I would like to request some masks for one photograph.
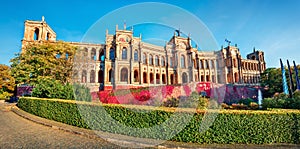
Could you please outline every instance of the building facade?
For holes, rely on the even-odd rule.
[[[179,34],[174,33],[173,37],[163,46],[159,46],[143,42],[141,37],[133,37],[133,30],[119,29],[117,25],[114,34],[110,34],[106,30],[105,39],[105,43],[94,44],[74,42],[68,42],[78,47],[78,56],[75,56],[74,63],[74,81],[84,83],[94,91],[101,90],[122,89],[140,87],[176,84],[183,84],[191,82],[207,82],[233,84],[258,84],[260,79],[260,75],[266,68],[266,64],[264,60],[264,52],[254,49],[252,53],[248,54],[246,59],[242,58],[238,46],[229,46],[209,52],[200,51],[191,45],[191,41],[190,37],[184,37]],[[22,40],[22,51],[29,42],[56,41],[56,33],[50,27],[42,17],[42,21],[25,21],[25,26],[24,37]]]

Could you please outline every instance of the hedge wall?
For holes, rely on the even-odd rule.
[[[268,111],[234,110],[222,110],[218,113],[217,117],[211,126],[205,132],[201,133],[199,131],[203,116],[205,111],[192,112],[190,109],[179,109],[180,112],[173,112],[178,109],[170,108],[159,108],[143,106],[117,105],[103,105],[99,106],[99,103],[89,103],[61,100],[52,100],[25,97],[19,99],[18,106],[22,109],[30,113],[49,119],[80,127],[92,129],[97,129],[109,132],[135,136],[147,138],[166,139],[177,141],[202,143],[209,144],[213,143],[224,144],[238,143],[245,144],[257,144],[286,143],[299,144],[300,136],[300,110],[274,110]],[[163,134],[170,128],[173,134],[178,134],[171,138]],[[178,114],[173,122],[168,120],[176,113]],[[186,126],[181,130],[172,130],[172,128],[180,128],[180,124]],[[158,125],[162,127],[151,129]],[[118,127],[121,123],[124,127]],[[115,122],[108,120],[112,118]],[[188,120],[188,125],[184,124]],[[104,115],[104,112],[109,113]],[[168,125],[163,125],[165,123]]]

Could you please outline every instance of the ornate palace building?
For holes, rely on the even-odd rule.
[[[207,82],[233,84],[258,84],[260,79],[260,75],[266,68],[266,64],[264,60],[264,52],[254,49],[252,53],[248,54],[246,59],[242,58],[238,47],[229,45],[211,52],[201,51],[191,45],[191,39],[188,37],[184,37],[174,33],[173,37],[167,42],[165,46],[159,46],[143,42],[141,37],[133,37],[133,30],[119,29],[117,25],[114,34],[109,34],[107,30],[105,43],[94,44],[74,42],[68,42],[77,47],[82,56],[75,57],[74,63],[77,64],[74,68],[74,80],[84,83],[94,91],[99,90],[107,90],[123,88],[129,88],[145,86],[152,86],[168,84],[182,84],[192,82]],[[38,42],[47,41],[56,42],[56,33],[50,27],[42,17],[42,21],[25,21],[25,26],[24,37],[22,40],[22,50],[26,44],[32,42]]]

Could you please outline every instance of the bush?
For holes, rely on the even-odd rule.
[[[87,87],[83,85],[78,84],[74,84],[74,93],[76,97],[75,97],[77,101],[88,101],[88,102],[92,101],[91,92],[90,94],[90,89]]]
[[[259,105],[255,102],[251,102],[249,105],[250,109],[255,110],[259,108]]]
[[[253,99],[249,98],[244,98],[246,99],[242,99],[237,103],[243,104],[249,106],[252,101],[253,103]]]
[[[284,143],[299,143],[300,121],[300,111],[298,110],[249,111],[239,110],[224,110],[219,112],[218,116],[206,132],[199,132],[202,120],[205,112],[194,113],[192,118],[182,131],[169,140],[178,141],[211,144],[215,143],[224,144],[230,144],[234,143],[239,144],[261,144]],[[119,123],[130,128],[151,128],[165,122],[174,114],[174,110],[170,110],[167,108],[151,110],[149,106],[101,105],[95,103],[91,104],[85,104],[81,103],[77,104],[71,101],[55,100],[49,100],[29,98],[20,98],[18,105],[22,109],[36,115],[49,119],[80,127],[127,135],[146,138],[166,139],[163,134],[166,129],[174,129],[176,132],[176,126],[182,122],[181,120],[169,124],[168,127],[146,133],[144,129],[140,129],[132,131],[115,125],[112,121],[108,121],[109,118],[112,118]],[[177,111],[182,115],[191,114],[191,113],[179,108]],[[109,116],[105,116],[102,112],[107,112]],[[91,121],[84,121],[84,118],[89,118]]]
[[[30,94],[34,97],[45,98],[51,98],[66,99],[73,100],[74,98],[73,91],[73,87],[71,84],[67,84],[65,85],[61,83],[57,80],[46,78],[39,78],[34,86],[35,86],[32,91],[32,94]]]
[[[0,100],[5,100],[9,99],[9,98],[12,94],[7,92],[4,92],[0,93]]]
[[[163,102],[163,106],[166,107],[178,107],[179,101],[177,98],[171,97],[173,98],[168,98],[167,100]]]
[[[277,108],[294,109],[300,109],[300,91],[298,90],[296,90],[293,94],[293,98],[289,98],[287,94],[286,96],[284,93],[279,94],[275,94],[273,98],[265,98],[262,103],[263,108]]]

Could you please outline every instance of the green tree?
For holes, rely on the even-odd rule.
[[[265,70],[264,73],[261,74],[261,86],[266,88],[268,90],[264,90],[263,93],[264,97],[271,97],[276,93],[282,93],[283,91],[282,83],[282,79],[281,68],[269,68]],[[296,85],[295,86],[296,81],[295,76],[294,67],[291,67],[291,70],[293,74],[292,78],[294,83],[294,88]],[[287,84],[290,85],[289,82],[289,77],[288,70],[286,67],[286,76]],[[299,72],[300,69],[300,65],[297,66]],[[299,75],[298,77],[300,77]]]
[[[39,78],[48,78],[52,79],[57,80],[64,84],[71,82],[73,61],[74,56],[76,49],[76,47],[68,43],[60,41],[58,42],[53,42],[33,43],[26,46],[23,52],[17,54],[15,58],[11,59],[12,65],[12,69],[11,69],[13,76],[16,80],[17,83],[23,83],[32,84],[32,85],[36,84]]]
[[[0,94],[1,98],[9,98],[6,96],[11,96],[14,90],[15,82],[14,78],[11,75],[10,67],[2,64],[0,64],[0,77],[1,75],[0,82]]]
[[[261,74],[261,86],[266,88],[268,90],[264,90],[263,93],[264,97],[272,97],[276,92],[281,93],[283,91],[282,86],[282,79],[281,72],[280,68],[269,68],[265,70],[264,73]]]

